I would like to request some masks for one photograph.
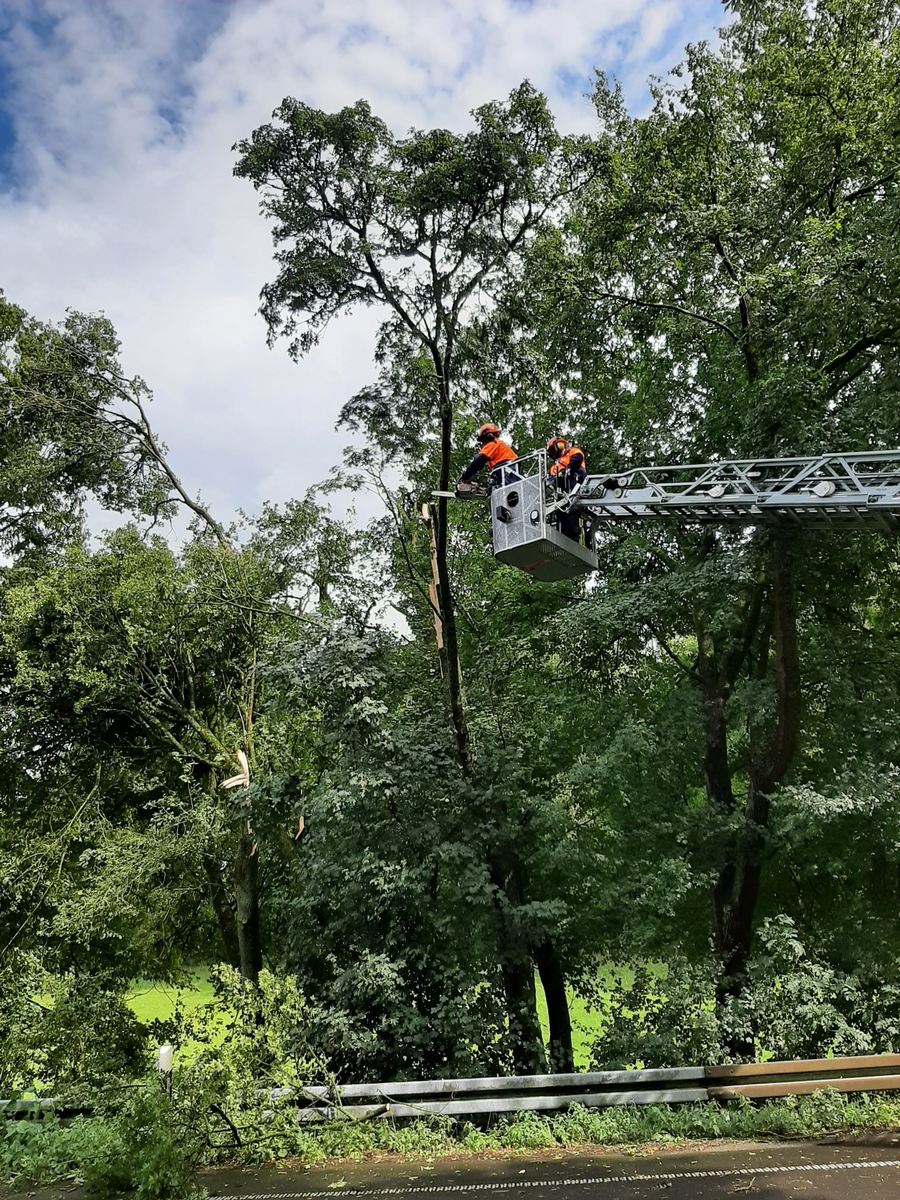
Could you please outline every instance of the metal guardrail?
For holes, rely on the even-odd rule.
[[[788,1095],[807,1094],[827,1087],[840,1092],[885,1091],[900,1088],[900,1055],[873,1055],[802,1061],[781,1061],[762,1064],[740,1064],[705,1068],[710,1100],[725,1100],[737,1098],[767,1098]]]
[[[494,1077],[308,1087],[299,1092],[294,1089],[273,1089],[271,1099],[295,1102],[299,1120],[314,1122],[337,1119],[412,1118],[430,1115],[454,1118],[529,1111],[553,1112],[573,1106],[596,1107],[760,1099],[803,1094],[827,1088],[843,1092],[872,1092],[900,1089],[900,1054],[747,1064],[510,1077]],[[60,1100],[44,1099],[31,1101],[0,1101],[0,1117],[27,1117],[53,1111],[60,1115]],[[88,1114],[89,1108],[78,1108],[77,1113]]]
[[[555,1111],[577,1104],[589,1107],[707,1100],[702,1066],[651,1070],[446,1080],[384,1084],[345,1085],[335,1090],[324,1088],[307,1088],[300,1119],[331,1119],[342,1116],[360,1119],[377,1116],[412,1117],[426,1115],[460,1117],[523,1111]]]
[[[309,1087],[298,1100],[301,1120],[436,1115],[458,1117],[525,1111],[555,1111],[577,1104],[587,1107],[720,1101],[804,1094],[829,1087],[842,1092],[900,1089],[900,1055],[879,1055],[818,1060],[644,1070],[374,1084],[352,1084],[335,1088]]]

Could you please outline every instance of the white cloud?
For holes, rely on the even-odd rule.
[[[1,285],[9,297],[44,319],[59,319],[67,307],[106,312],[122,337],[125,370],[143,375],[155,392],[154,420],[186,485],[201,492],[225,521],[235,509],[301,494],[337,461],[346,438],[332,429],[341,404],[372,376],[372,312],[339,321],[326,333],[321,346],[300,365],[291,364],[282,345],[269,351],[257,309],[259,289],[272,274],[270,238],[249,183],[232,177],[232,144],[266,121],[286,94],[330,111],[363,97],[397,132],[436,125],[464,129],[471,108],[506,94],[525,77],[547,92],[561,128],[589,131],[594,114],[585,98],[594,66],[624,75],[636,105],[647,74],[663,72],[681,56],[670,42],[711,36],[721,14],[716,3],[667,0],[612,0],[589,6],[582,0],[303,0],[174,3],[167,0],[46,0],[40,5],[6,2],[0,20],[6,98],[17,132],[12,185],[0,198]]]

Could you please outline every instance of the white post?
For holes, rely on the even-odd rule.
[[[175,1049],[169,1044],[158,1047],[156,1067],[160,1075],[161,1086],[166,1095],[171,1095],[172,1087],[173,1054]]]

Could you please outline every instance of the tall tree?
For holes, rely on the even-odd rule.
[[[474,130],[460,137],[445,130],[417,132],[398,140],[364,101],[331,115],[286,98],[270,123],[239,144],[235,174],[249,179],[260,192],[262,210],[272,221],[279,275],[263,289],[263,311],[271,339],[286,334],[295,357],[307,351],[333,316],[359,305],[377,305],[389,314],[379,336],[378,359],[387,364],[403,363],[413,382],[399,403],[376,386],[357,397],[345,414],[375,433],[379,440],[410,441],[414,452],[430,442],[437,444],[436,487],[446,492],[452,477],[454,419],[460,409],[455,390],[463,335],[468,325],[517,274],[524,250],[566,199],[604,171],[605,159],[587,138],[563,138],[557,132],[543,96],[525,82],[503,103],[490,103],[474,111]],[[447,501],[438,502],[434,531],[441,669],[458,762],[464,772],[472,768],[474,754],[462,683],[456,606],[449,562],[450,535]],[[509,998],[510,1028],[521,1069],[532,1069],[535,1034],[533,967],[526,946],[509,928],[502,954]],[[505,909],[518,907],[522,898],[519,866],[492,856],[492,877]],[[408,447],[401,450],[400,462],[411,459]]]
[[[378,305],[389,313],[380,337],[380,356],[421,350],[426,378],[415,399],[422,406],[410,413],[386,410],[381,395],[368,395],[368,423],[383,421],[417,440],[437,434],[439,449],[437,488],[447,490],[450,481],[457,353],[466,324],[509,279],[528,244],[564,199],[600,172],[602,161],[588,139],[563,138],[557,133],[544,98],[526,83],[514,90],[506,104],[490,103],[474,111],[475,130],[462,136],[438,129],[397,139],[364,101],[330,115],[288,97],[275,113],[276,120],[237,145],[236,175],[249,179],[260,192],[262,212],[272,220],[278,276],[263,289],[262,311],[272,339],[285,334],[295,357],[307,352],[333,317],[358,305]],[[472,755],[459,669],[456,612],[447,560],[448,521],[446,500],[439,501],[435,535],[443,641],[442,665],[460,764],[469,765]]]

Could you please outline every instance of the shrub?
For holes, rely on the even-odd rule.
[[[193,1131],[175,1111],[167,1097],[162,1094],[157,1083],[153,1082],[107,1098],[101,1119],[95,1123],[107,1136],[98,1137],[82,1158],[80,1174],[88,1191],[102,1197],[131,1193],[139,1200],[164,1200],[195,1195],[194,1173],[198,1149]]]
[[[592,1068],[605,1069],[629,1066],[666,1067],[723,1062],[729,1059],[728,1045],[747,1040],[755,1046],[754,1059],[795,1059],[894,1051],[900,1043],[900,986],[890,980],[865,978],[808,956],[791,919],[783,915],[765,920],[757,935],[757,945],[740,992],[717,1004],[717,973],[712,963],[692,964],[683,959],[672,959],[665,975],[646,967],[635,968],[633,981],[621,978],[609,981],[609,1023],[592,1047]]]
[[[78,1118],[64,1126],[52,1116],[0,1123],[0,1179],[9,1184],[40,1184],[65,1180],[84,1184],[90,1194],[105,1197],[130,1193],[138,1200],[166,1200],[192,1196],[198,1193],[193,1180],[197,1149],[189,1129],[180,1122],[155,1081],[124,1091],[119,1090],[96,1097],[96,1115]]]
[[[297,1123],[294,1094],[314,1080],[330,1082],[324,1061],[310,1050],[307,1033],[315,1013],[298,990],[295,978],[262,971],[256,987],[229,967],[219,966],[211,974],[216,1001],[186,1014],[178,1009],[173,1020],[158,1026],[158,1032],[172,1040],[180,1054],[173,1075],[172,1102],[180,1120],[192,1128],[205,1161],[234,1161],[252,1163],[310,1152],[309,1134]],[[272,1089],[284,1090],[281,1098],[271,1099]]]

